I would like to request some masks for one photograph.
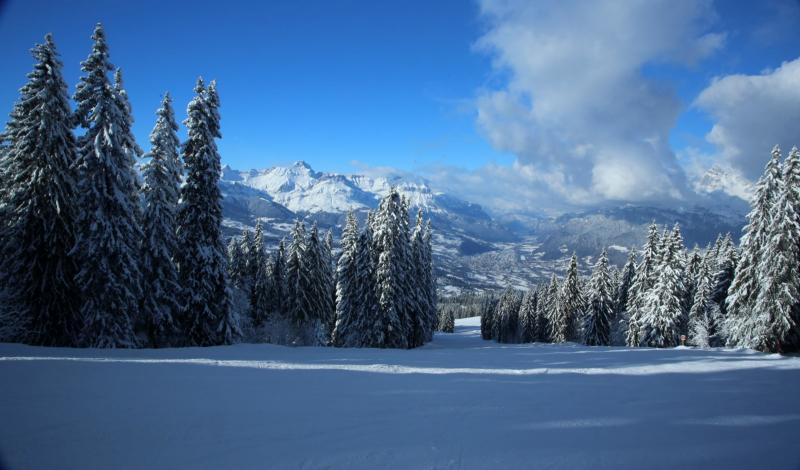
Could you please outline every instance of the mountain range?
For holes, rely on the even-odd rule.
[[[237,235],[262,220],[268,245],[273,249],[279,240],[288,236],[295,219],[318,223],[322,230],[331,229],[338,236],[347,212],[353,210],[363,222],[368,210],[376,208],[382,197],[394,186],[409,199],[413,211],[420,209],[431,219],[434,229],[434,256],[440,288],[445,291],[500,289],[509,286],[526,287],[564,270],[568,257],[574,252],[580,257],[582,268],[587,271],[603,247],[608,247],[611,260],[617,264],[623,263],[630,247],[639,247],[643,243],[647,225],[652,221],[669,226],[680,223],[687,247],[704,246],[715,239],[719,233],[730,232],[736,240],[744,223],[745,205],[742,199],[721,196],[719,181],[727,177],[717,168],[702,181],[696,182],[706,194],[704,203],[683,207],[627,204],[583,210],[551,217],[537,215],[491,214],[479,205],[436,190],[422,179],[411,180],[398,176],[375,177],[318,172],[301,160],[289,166],[280,166],[259,170],[238,171],[227,166],[223,168],[220,184],[223,193],[224,229],[227,236]]]

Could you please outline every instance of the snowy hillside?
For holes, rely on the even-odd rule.
[[[732,232],[733,238],[737,239],[744,220],[745,207],[718,206],[714,211],[702,207],[670,208],[630,205],[594,209],[552,217],[506,215],[494,218],[480,206],[437,190],[422,180],[407,181],[399,177],[374,177],[317,172],[303,161],[289,166],[243,171],[225,167],[220,182],[225,198],[223,202],[226,235],[238,235],[244,227],[254,228],[256,218],[266,222],[268,244],[273,247],[287,234],[295,218],[317,221],[323,229],[331,228],[338,234],[343,225],[346,211],[356,210],[362,222],[367,210],[374,208],[394,184],[409,198],[414,207],[424,209],[431,218],[435,229],[434,246],[441,289],[498,289],[510,285],[522,287],[549,277],[552,272],[563,272],[568,255],[574,251],[588,263],[606,246],[614,246],[610,253],[611,263],[622,264],[630,246],[639,247],[643,243],[647,225],[652,221],[670,226],[679,221],[690,249],[696,242],[703,246],[715,239],[718,233]]]
[[[0,428],[0,452],[3,468],[161,468],[446,469],[611,468],[799,468],[800,406],[791,391],[800,386],[800,359],[735,350],[589,348],[572,345],[500,345],[480,340],[476,319],[458,320],[456,334],[438,334],[431,344],[415,350],[293,348],[265,345],[154,350],[53,349],[0,344],[0,414],[5,425]]]

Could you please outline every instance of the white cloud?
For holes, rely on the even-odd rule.
[[[715,79],[697,98],[695,105],[712,115],[716,122],[705,138],[719,149],[718,159],[725,164],[737,169],[750,179],[755,179],[761,173],[773,146],[778,143],[786,152],[795,144],[800,145],[800,58],[783,63],[778,69],[766,71],[758,75],[730,75]]]
[[[517,164],[509,170],[515,184],[545,186],[532,192],[540,198],[560,199],[569,204],[594,204],[608,200],[647,200],[666,197],[681,197],[686,191],[685,176],[668,144],[669,133],[682,107],[671,89],[643,75],[643,66],[656,63],[692,64],[710,54],[722,45],[725,35],[708,32],[715,17],[710,1],[636,0],[621,2],[617,0],[573,0],[532,2],[524,0],[488,1],[481,2],[481,11],[488,28],[475,47],[492,57],[494,70],[509,79],[503,88],[483,91],[477,99],[477,124],[493,146],[517,156]],[[501,176],[500,168],[489,166],[483,170],[486,181]]]

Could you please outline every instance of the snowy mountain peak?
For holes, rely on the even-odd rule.
[[[753,190],[753,184],[737,171],[734,169],[716,164],[712,166],[694,182],[694,189],[699,193],[704,193],[708,194],[717,192],[721,192],[748,201]]]
[[[224,182],[237,183],[265,192],[276,202],[295,212],[316,213],[340,213],[352,210],[362,210],[375,207],[379,199],[395,187],[408,198],[412,206],[433,212],[438,210],[432,199],[437,196],[426,183],[405,181],[401,178],[396,176],[374,178],[362,175],[346,175],[316,172],[306,161],[298,161],[289,166],[279,166],[259,170],[237,171],[225,166],[221,175]]]

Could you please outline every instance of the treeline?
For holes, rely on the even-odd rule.
[[[266,339],[278,335],[263,328],[283,318],[285,341],[294,344],[335,344],[343,346],[414,347],[430,340],[435,324],[435,295],[430,244],[430,227],[419,214],[416,227],[409,229],[408,204],[394,189],[381,203],[361,232],[351,214],[342,243],[342,254],[334,271],[330,235],[322,242],[315,226],[307,236],[302,222],[296,225],[289,248],[267,256],[260,225],[252,241],[239,240],[226,252],[221,233],[220,157],[215,143],[220,136],[219,96],[214,81],[207,86],[199,78],[184,121],[189,138],[181,144],[170,96],[165,94],[150,138],[151,150],[144,156],[131,133],[133,118],[120,71],[112,66],[103,27],[98,24],[94,31],[92,51],[81,67],[83,72],[73,97],[76,109],[72,112],[60,61],[51,34],[32,50],[36,63],[12,111],[0,144],[0,339],[49,346],[112,347],[203,346],[234,343],[243,337]],[[237,299],[246,291],[248,317],[242,320]],[[134,165],[141,156],[148,159],[141,182]]]
[[[577,258],[573,255],[566,275],[560,281],[554,274],[549,283],[533,286],[525,293],[511,289],[506,290],[496,304],[487,304],[481,316],[482,338],[506,342],[581,342],[588,345],[612,345],[672,347],[685,343],[702,347],[748,347],[763,351],[781,352],[794,351],[800,347],[800,164],[800,152],[794,147],[784,162],[777,146],[756,188],[740,247],[735,246],[729,234],[718,238],[714,246],[686,251],[679,226],[661,231],[652,223],[640,257],[633,249],[621,271],[610,268],[605,250],[600,255],[587,282],[579,276]]]
[[[304,223],[296,221],[288,248],[282,240],[274,253],[266,253],[262,227],[258,223],[254,234],[246,229],[240,237],[232,238],[228,246],[229,274],[238,298],[245,299],[238,310],[247,312],[246,318],[253,340],[285,344],[310,344],[346,347],[375,347],[408,348],[419,346],[431,340],[437,324],[435,280],[433,276],[430,223],[418,211],[415,227],[409,228],[409,201],[393,189],[381,202],[377,210],[368,214],[365,226],[361,230],[354,212],[348,214],[341,241],[341,252],[336,262],[333,256],[333,237],[330,231],[322,238],[315,223],[308,234]]]

